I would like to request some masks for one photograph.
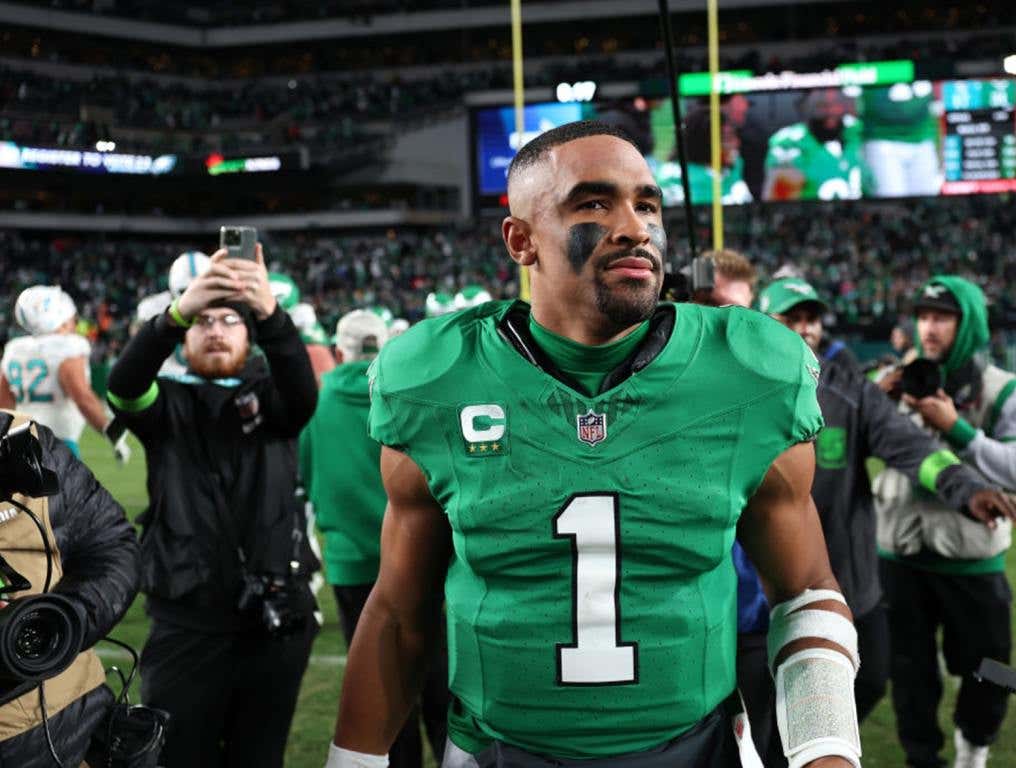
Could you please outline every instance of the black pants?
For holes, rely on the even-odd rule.
[[[855,699],[859,724],[867,717],[879,702],[884,697],[890,673],[890,646],[888,613],[885,605],[881,603],[873,609],[854,619],[855,627],[858,634],[858,652],[862,663],[855,680]]]
[[[170,713],[166,742],[159,764],[165,768],[282,768],[284,752],[302,678],[318,628],[312,618],[301,632],[278,639],[259,630],[240,633],[206,634],[155,619],[141,656],[142,702]]]
[[[446,740],[448,707],[450,701],[448,687],[447,649],[443,630],[441,634],[442,641],[428,669],[421,697],[420,707],[414,709],[389,751],[389,768],[421,768],[423,761],[419,722],[421,716],[430,746],[436,761],[440,766]],[[373,584],[343,586],[333,585],[341,623],[347,646],[351,643],[356,626]]]
[[[760,633],[738,634],[737,683],[745,704],[756,749],[766,768],[779,768],[787,765],[776,723],[774,682],[768,667],[767,654],[767,635]],[[890,649],[888,631],[888,619],[885,606],[881,605],[854,620],[858,636],[858,650],[862,663],[855,682],[855,698],[859,723],[867,717],[884,695],[889,674]]]
[[[1011,649],[1010,610],[1012,595],[1004,573],[969,575],[947,575],[924,571],[885,559],[882,563],[883,582],[889,606],[892,695],[899,737],[910,766],[936,766],[941,764],[937,755],[945,742],[936,717],[943,689],[937,659],[936,630],[943,629],[943,653],[948,671],[962,678],[953,719],[967,740],[975,745],[989,745],[995,740],[1006,714],[1008,693],[1000,687],[976,681],[971,674],[985,657],[1009,663]]]
[[[738,642],[736,666],[737,672],[737,685],[745,704],[756,750],[766,768],[780,768],[787,765],[777,727],[775,712],[775,692],[773,679],[769,669],[767,657],[767,633],[745,633],[738,635]]]

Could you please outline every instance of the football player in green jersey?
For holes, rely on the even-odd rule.
[[[863,122],[863,154],[871,174],[874,194],[882,197],[937,195],[944,180],[939,159],[939,130],[938,115],[942,104],[935,101],[933,85],[928,80],[911,83],[899,83],[885,87],[865,88],[859,101],[859,109]]]
[[[800,338],[763,315],[744,309],[658,304],[666,246],[659,189],[639,150],[620,130],[601,123],[577,122],[546,132],[518,151],[508,176],[510,214],[502,226],[511,259],[530,268],[532,303],[494,302],[422,322],[385,347],[372,367],[370,431],[382,447],[381,472],[389,500],[382,528],[380,571],[351,645],[329,768],[385,766],[385,754],[417,695],[443,601],[446,605],[451,689],[445,768],[572,765],[642,768],[683,765],[711,768],[754,764],[744,718],[735,705],[736,579],[730,553],[736,531],[766,582],[773,608],[769,647],[784,746],[791,768],[860,768],[860,749],[852,687],[857,664],[855,631],[829,566],[820,524],[809,494],[815,461],[811,440],[823,424],[815,396],[818,363]]]
[[[713,196],[713,171],[711,165],[711,122],[709,108],[699,107],[690,112],[685,122],[685,138],[690,191],[693,203],[698,204],[711,203]],[[740,151],[740,140],[735,123],[721,112],[721,196],[723,204],[742,204],[752,202],[753,198],[744,178],[744,160]],[[674,160],[658,163],[654,160],[650,160],[654,175],[663,192],[663,201],[666,206],[682,204],[684,200],[681,166]]]
[[[787,200],[794,199],[813,200],[858,199],[862,196],[862,189],[866,171],[861,162],[861,122],[852,114],[849,100],[838,88],[825,88],[806,92],[799,103],[804,121],[784,127],[771,136],[765,162],[766,174],[763,196],[764,200]]]

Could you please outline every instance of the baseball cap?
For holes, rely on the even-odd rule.
[[[930,309],[948,312],[958,315],[962,315],[962,309],[953,293],[943,284],[932,282],[928,282],[922,289],[914,301],[914,313],[924,309]]]
[[[311,304],[302,302],[293,306],[288,311],[294,325],[301,331],[306,331],[313,328],[317,323],[316,312]]]
[[[348,362],[377,354],[387,339],[387,327],[383,319],[371,311],[363,310],[353,310],[340,318],[336,326],[334,344],[341,349]]]
[[[813,286],[799,278],[785,278],[771,283],[760,293],[758,302],[760,311],[767,314],[783,314],[799,304],[806,303],[816,304],[820,312],[824,312],[828,307],[819,297]]]
[[[278,303],[284,310],[288,311],[300,302],[301,293],[298,287],[292,278],[284,273],[274,272],[268,272],[268,280],[271,293]]]
[[[454,297],[450,294],[445,292],[432,292],[426,297],[425,306],[425,313],[428,318],[435,317],[450,313],[455,311]]]
[[[477,306],[484,303],[492,300],[491,294],[481,286],[477,285],[467,285],[454,296],[453,303],[455,309],[460,309]]]

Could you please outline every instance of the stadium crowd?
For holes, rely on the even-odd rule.
[[[993,326],[1016,326],[1016,255],[1010,235],[1016,225],[1016,209],[1010,196],[981,196],[934,200],[824,204],[775,204],[725,208],[726,244],[750,255],[764,277],[793,266],[830,300],[832,314],[827,323],[839,332],[860,333],[884,339],[900,315],[907,312],[913,292],[934,273],[962,274],[980,284],[989,300]],[[467,284],[485,284],[496,298],[518,295],[515,273],[505,258],[497,220],[480,220],[454,229],[345,234],[272,233],[263,237],[270,268],[293,276],[327,328],[351,309],[381,305],[412,321],[425,316],[424,296],[431,291],[454,291]],[[13,297],[23,287],[46,280],[64,285],[72,292],[84,315],[99,324],[98,347],[114,354],[123,342],[138,300],[163,289],[165,267],[181,252],[194,249],[215,250],[203,238],[163,240],[72,234],[42,236],[26,231],[0,231],[0,260],[5,283],[0,290]],[[686,264],[688,256],[680,215],[674,210],[670,218],[672,261]],[[709,221],[706,209],[698,209],[699,242],[707,242]]]

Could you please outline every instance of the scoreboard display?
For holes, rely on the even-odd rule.
[[[946,81],[940,84],[943,109],[943,159],[945,178],[942,194],[962,194],[1016,190],[1016,80],[964,80],[960,81]]]
[[[724,205],[761,201],[866,199],[1016,192],[1016,78],[933,80],[915,79],[912,61],[870,66],[867,80],[859,65],[845,65],[819,73],[753,76],[749,73],[720,73],[717,80],[721,96],[721,169],[719,189]],[[681,204],[684,196],[683,171],[676,157],[670,98],[643,85],[635,96],[580,103],[532,103],[525,106],[523,132],[516,133],[513,107],[506,105],[474,108],[471,114],[474,196],[478,210],[504,206],[507,168],[519,147],[546,130],[580,119],[597,119],[620,127],[635,139],[664,194],[665,205]],[[693,204],[711,203],[715,187],[712,166],[708,76],[686,75],[681,85],[688,180]]]

